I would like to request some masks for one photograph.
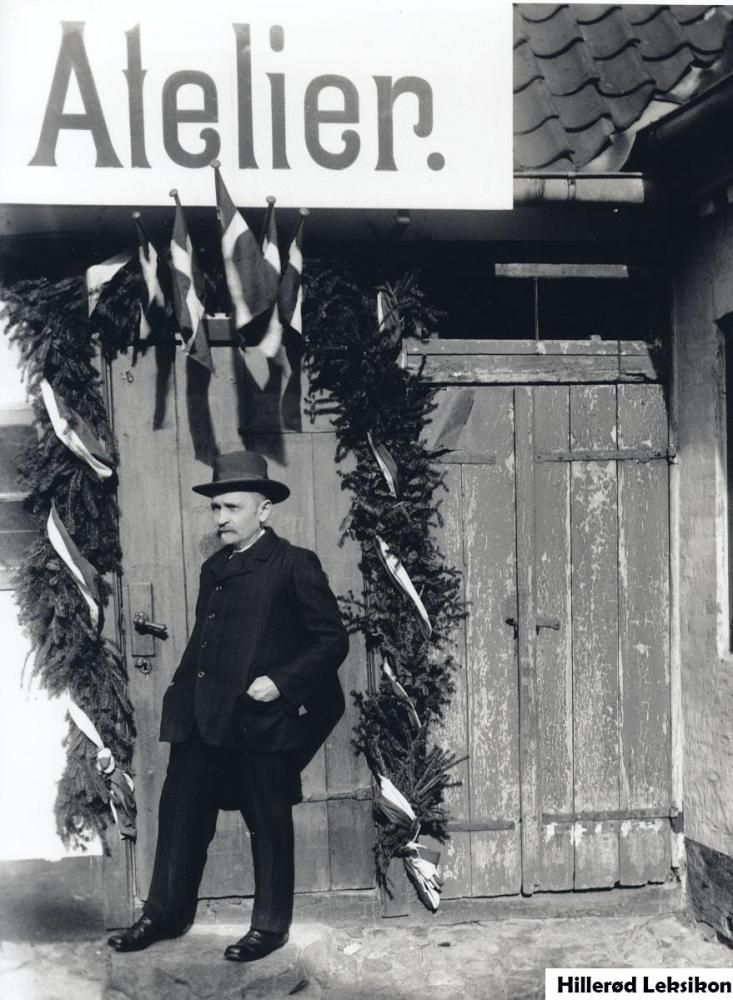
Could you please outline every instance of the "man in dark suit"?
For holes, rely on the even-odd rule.
[[[193,489],[209,497],[223,547],[202,565],[194,628],[181,662],[164,697],[160,738],[171,743],[170,761],[160,801],[158,839],[151,885],[140,920],[110,937],[109,944],[118,951],[137,951],[160,939],[183,934],[193,921],[198,891],[219,808],[239,808],[250,830],[255,878],[254,903],[250,931],[224,952],[227,959],[252,962],[286,943],[292,914],[294,877],[292,805],[301,799],[300,773],[344,711],[344,698],[336,673],[349,648],[335,598],[316,555],[279,538],[266,524],[273,504],[287,499],[289,488],[269,478],[265,458],[253,452],[235,452],[215,459],[212,482]]]

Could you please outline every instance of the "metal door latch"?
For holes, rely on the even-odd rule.
[[[552,618],[547,616],[537,615],[535,618],[535,625],[538,635],[541,628],[547,628],[555,630],[560,630],[560,620],[556,618]],[[516,638],[518,630],[518,621],[513,617],[507,617],[504,622],[514,628]]]
[[[135,613],[133,621],[135,629],[139,634],[148,634],[161,639],[168,639],[167,625],[163,624],[152,622],[147,619],[143,610]]]

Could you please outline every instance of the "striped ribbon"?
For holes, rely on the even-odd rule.
[[[53,501],[47,522],[47,534],[53,548],[70,571],[76,584],[89,608],[90,616],[94,626],[99,627],[101,605],[98,582],[98,574],[90,562],[82,556],[60,517]]]
[[[70,409],[56,393],[46,378],[40,380],[41,395],[54,431],[60,441],[91,468],[101,481],[113,476],[114,463],[104,446],[95,436],[85,421]]]
[[[388,489],[391,495],[396,499],[398,495],[398,486],[399,476],[396,462],[387,447],[381,443],[376,441],[370,431],[367,431],[367,440],[377,463],[387,484]]]
[[[105,744],[90,717],[69,697],[68,711],[72,719],[80,730],[97,748],[97,768],[104,776],[109,786],[110,794],[110,809],[123,839],[136,839],[136,806],[134,796],[134,782],[128,774],[117,767],[113,754]]]
[[[418,730],[421,728],[421,722],[412,698],[408,695],[405,689],[398,680],[387,657],[385,656],[382,663],[382,672],[387,679],[394,694],[398,699],[404,703],[411,721]]]
[[[412,601],[419,615],[421,629],[426,639],[429,639],[432,633],[432,626],[427,611],[408,574],[398,557],[394,555],[382,538],[377,533],[376,537],[377,552],[382,563],[389,575],[397,585]]]

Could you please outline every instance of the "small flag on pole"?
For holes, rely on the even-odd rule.
[[[288,326],[298,334],[302,334],[302,311],[303,297],[302,284],[303,262],[302,246],[304,222],[309,213],[307,209],[300,209],[298,221],[289,246],[287,262],[282,277],[278,294],[278,300],[280,319],[284,326]]]
[[[210,371],[213,370],[213,362],[204,324],[203,279],[196,260],[192,243],[177,190],[173,189],[170,193],[176,204],[171,244],[173,307],[180,333],[185,343],[185,354],[200,363]]]
[[[367,431],[367,439],[373,454],[387,484],[388,489],[391,495],[396,499],[398,495],[398,472],[396,464],[393,457],[388,449],[382,444],[376,441],[370,431]]]
[[[41,379],[40,384],[42,398],[54,431],[61,442],[76,455],[88,464],[101,481],[113,476],[114,462],[103,443],[98,440],[84,420],[67,407],[46,379]]]
[[[217,210],[222,233],[221,245],[226,278],[234,312],[235,326],[241,329],[269,307],[270,302],[267,292],[267,278],[263,256],[255,236],[234,204],[219,172],[220,163],[215,159],[211,164],[214,169]]]
[[[262,248],[262,253],[265,264],[267,293],[271,311],[266,331],[258,346],[266,358],[275,359],[281,351],[283,331],[277,304],[278,290],[281,274],[281,263],[277,240],[277,234],[275,216],[275,198],[270,195],[267,199],[268,204]]]
[[[138,250],[141,278],[141,303],[140,340],[144,341],[165,322],[165,297],[159,277],[159,256],[144,227],[139,212],[132,212],[138,238]]]
[[[136,806],[134,796],[134,783],[128,774],[117,767],[113,754],[105,745],[97,729],[89,716],[69,697],[68,710],[71,718],[80,730],[97,748],[97,768],[107,781],[110,793],[110,809],[123,839],[136,839]]]
[[[377,552],[382,563],[389,575],[398,586],[412,601],[419,615],[421,628],[426,639],[430,638],[432,631],[432,626],[427,612],[420,597],[414,587],[410,578],[398,557],[394,555],[380,536],[376,535]]]
[[[88,606],[92,622],[95,627],[99,626],[101,601],[100,597],[97,572],[89,561],[82,556],[62,521],[53,501],[47,522],[47,534],[53,548],[70,571],[80,592]]]
[[[88,302],[88,316],[92,315],[103,292],[105,287],[120,270],[132,259],[133,251],[128,250],[119,253],[98,264],[90,266],[86,271],[85,277]]]

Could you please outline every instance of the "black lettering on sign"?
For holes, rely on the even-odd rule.
[[[145,148],[145,132],[143,94],[143,82],[147,71],[142,68],[140,30],[139,24],[125,33],[127,48],[127,69],[122,71],[127,79],[131,153],[131,166],[149,168],[150,164],[147,159]]]
[[[84,44],[83,37],[85,22],[61,21],[62,38],[37,149],[29,165],[46,166],[56,166],[56,147],[61,130],[89,131],[96,149],[96,167],[121,167],[122,165],[113,148]],[[64,109],[72,73],[74,73],[84,108],[84,113],[65,113]]]
[[[352,165],[358,157],[361,143],[358,133],[350,128],[340,134],[344,144],[341,152],[333,153],[325,149],[320,142],[319,125],[328,123],[347,124],[356,124],[359,120],[359,97],[355,85],[346,77],[334,74],[325,74],[316,77],[309,83],[304,96],[305,139],[309,154],[318,165],[329,169],[342,170]],[[321,92],[328,88],[338,88],[343,94],[343,110],[325,110],[320,108],[319,99]]]
[[[200,137],[204,142],[204,149],[198,153],[193,153],[186,150],[180,144],[178,127],[180,123],[212,123],[218,121],[218,97],[215,83],[209,75],[201,71],[183,70],[172,74],[164,83],[162,95],[163,135],[165,149],[172,160],[181,166],[192,168],[208,166],[212,160],[218,156],[221,144],[218,132],[210,128],[201,129]],[[193,85],[200,88],[203,96],[203,108],[195,109],[183,109],[178,106],[178,93],[180,88],[187,85]]]
[[[375,170],[396,171],[397,167],[394,158],[394,129],[393,110],[396,99],[405,94],[413,94],[417,97],[418,107],[418,118],[413,130],[418,137],[425,138],[431,134],[433,127],[433,97],[431,85],[422,78],[414,76],[401,77],[395,83],[390,76],[374,76],[377,89],[378,131],[378,159]],[[441,169],[444,161],[440,153],[431,153],[427,161],[431,169]]]
[[[252,100],[251,40],[249,24],[233,23],[236,43],[236,55],[239,165],[239,169],[258,169],[254,154]]]

